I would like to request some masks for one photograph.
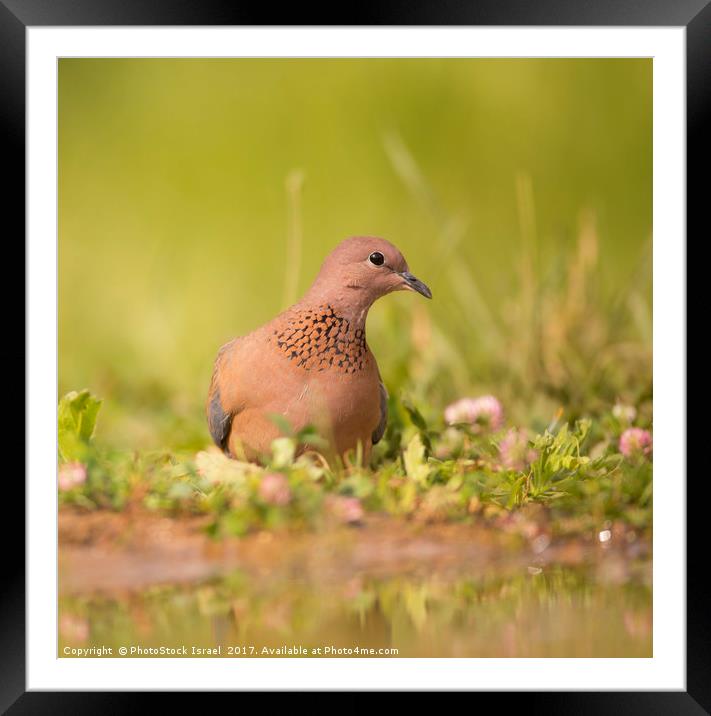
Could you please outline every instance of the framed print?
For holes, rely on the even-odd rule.
[[[701,2],[662,8],[569,4],[539,9],[480,5],[457,12],[421,6],[400,17],[383,8],[375,24],[265,26],[235,8],[53,4],[4,2],[1,11],[6,159],[16,181],[10,205],[27,237],[26,498],[27,562],[7,584],[3,706],[14,713],[102,709],[107,694],[129,709],[133,691],[468,690],[543,701],[548,709],[708,712],[708,631],[703,588],[686,577],[700,567],[699,544],[686,530],[700,524],[686,471],[686,227],[701,194],[686,172],[704,159],[690,151],[706,123],[709,9]]]

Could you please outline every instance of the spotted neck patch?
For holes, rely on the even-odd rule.
[[[313,309],[296,310],[287,317],[284,325],[273,331],[273,337],[279,350],[284,353],[287,358],[306,370],[324,371],[328,369],[350,374],[362,369],[366,365],[368,350],[365,337],[365,331],[361,328],[353,329],[348,319],[337,315],[331,305],[321,305]]]

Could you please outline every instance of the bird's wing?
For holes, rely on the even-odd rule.
[[[206,408],[209,431],[216,445],[226,453],[228,453],[228,443],[232,421],[235,413],[227,408],[223,402],[222,375],[226,356],[235,345],[236,339],[222,346],[217,355],[214,366]]]
[[[386,429],[388,414],[388,393],[381,379],[379,384],[380,396],[380,420],[376,428],[372,434],[372,443],[377,444],[382,438]]]

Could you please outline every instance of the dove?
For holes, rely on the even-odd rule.
[[[386,428],[388,394],[382,380],[376,360],[366,341],[366,322],[369,310],[375,301],[392,292],[402,290],[413,291],[429,299],[433,296],[428,287],[411,273],[403,255],[392,243],[380,237],[354,236],[340,242],[326,258],[311,286],[301,299],[265,324],[246,335],[234,338],[220,348],[216,357],[206,405],[208,427],[215,444],[229,457],[256,461],[269,454],[272,441],[283,434],[278,424],[286,421],[296,433],[311,425],[328,445],[319,452],[343,457],[360,446],[364,460],[368,460],[373,446],[379,442]],[[300,445],[301,452],[309,445]]]

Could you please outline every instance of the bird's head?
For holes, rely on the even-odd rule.
[[[378,298],[394,291],[407,290],[418,292],[427,298],[432,298],[432,294],[427,285],[410,273],[407,262],[399,250],[389,241],[378,237],[358,236],[348,238],[341,242],[325,259],[314,285],[319,292],[335,294],[347,301],[353,302],[363,306],[369,306]]]

